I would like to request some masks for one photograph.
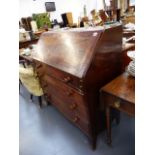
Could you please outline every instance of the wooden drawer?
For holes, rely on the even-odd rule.
[[[83,91],[84,89],[84,85],[83,80],[71,75],[72,74],[69,74],[59,70],[47,65],[45,65],[45,74],[50,75],[48,76],[53,77],[63,82],[64,83],[65,83],[70,86],[80,91]]]
[[[104,100],[105,104],[107,104],[112,107],[121,111],[128,113],[130,115],[134,116],[135,112],[135,104],[131,103],[127,101],[124,101],[124,100],[112,95],[108,94],[104,94]]]
[[[58,97],[54,95],[52,96],[52,100],[53,106],[54,104],[56,108],[62,113],[64,114],[62,115],[66,115],[64,116],[77,126],[83,131],[87,134],[90,134],[90,129],[89,122],[86,122],[80,114],[76,114],[75,111],[70,110],[67,105],[65,101]]]
[[[44,64],[36,60],[34,60],[35,66],[35,71],[36,71],[39,78],[43,78],[42,77],[44,74]]]
[[[53,105],[68,119],[77,126],[83,131],[87,134],[90,135],[90,128],[88,116],[88,113],[81,111],[81,108],[72,106],[71,101],[68,102],[66,99],[67,98],[62,97],[58,89],[55,89],[52,85],[48,83],[48,84],[44,86],[43,90],[44,90],[45,95],[52,104]],[[42,82],[44,83],[45,82],[45,78]]]
[[[82,117],[85,122],[89,122],[89,119],[88,108],[85,101],[84,96],[84,95],[79,94],[75,89],[71,88],[65,84],[61,82],[56,79],[50,77],[46,75],[44,78],[44,82],[45,80],[48,86],[48,92],[50,92],[50,94],[53,101],[53,97],[55,97],[60,98],[63,102],[63,106],[68,108],[69,110],[74,112],[74,114],[76,114]]]

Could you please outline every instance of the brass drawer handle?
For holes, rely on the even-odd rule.
[[[73,110],[77,108],[77,106],[74,102],[74,104],[72,104],[68,107],[72,110]]]
[[[69,96],[73,95],[74,92],[72,91],[68,91],[66,92],[67,96]]]
[[[65,83],[67,83],[71,81],[71,77],[66,77],[63,79]]]
[[[47,98],[49,98],[49,95],[46,93],[43,95]]]
[[[79,116],[78,118],[77,116],[73,118],[73,122],[75,123],[79,121]]]
[[[114,101],[114,106],[117,108],[121,107],[120,106],[120,100],[119,100],[115,102]]]
[[[83,87],[83,85],[80,85],[79,88],[82,89]]]

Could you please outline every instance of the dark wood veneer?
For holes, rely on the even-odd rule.
[[[105,84],[114,78],[121,73],[122,43],[122,26],[119,24],[115,24],[117,25],[108,26],[104,28],[100,29],[95,28],[90,30],[85,29],[84,32],[81,28],[80,30],[57,32],[58,31],[44,33],[40,38],[36,52],[33,54],[33,58],[36,64],[36,69],[40,76],[40,80],[44,91],[47,97],[50,101],[58,110],[64,114],[64,116],[77,126],[92,140],[93,148],[95,148],[96,144],[97,135],[101,129],[103,124],[101,120],[101,112],[99,108],[99,89]]]

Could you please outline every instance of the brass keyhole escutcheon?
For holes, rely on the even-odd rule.
[[[71,77],[66,77],[62,80],[65,80],[63,81],[67,83],[70,82],[72,80]]]
[[[77,107],[78,106],[74,103],[75,104],[71,104],[69,108],[72,110],[76,109]]]
[[[115,100],[114,105],[117,109],[118,108],[120,107],[120,100],[116,101]]]
[[[74,92],[72,91],[68,91],[66,92],[67,96],[72,96]]]
[[[79,121],[79,118],[77,116],[73,118],[73,122],[75,122],[75,123]]]

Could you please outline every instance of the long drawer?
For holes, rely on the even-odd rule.
[[[83,90],[84,92],[84,83],[83,79],[80,79],[70,74],[54,68],[54,67],[49,66],[45,64],[45,72],[48,76],[53,77],[59,80],[64,83],[65,83],[70,86],[82,92]]]
[[[52,97],[52,102],[58,110],[62,113],[63,113],[64,116],[77,126],[83,131],[87,134],[90,134],[90,127],[89,122],[85,122],[83,119],[83,118],[80,114],[76,114],[75,111],[71,111],[66,104],[66,107],[65,105],[64,107],[65,103],[62,99],[55,96]]]
[[[48,84],[45,88],[44,86],[44,91],[48,94],[48,98],[50,98],[51,103],[68,119],[77,126],[83,131],[87,134],[90,135],[90,129],[89,120],[88,111],[85,107],[78,104],[77,104],[74,105],[75,102],[69,101],[69,98],[67,101],[65,96],[61,94],[61,91],[56,88],[55,85],[52,85],[51,81],[56,82],[53,80],[54,79],[50,80],[50,85],[48,82]],[[47,76],[46,79],[47,81]]]
[[[48,77],[50,76],[45,75],[44,77],[45,87],[43,89],[47,89],[45,88],[46,86],[48,90],[47,91],[48,93],[49,91],[52,99],[54,96],[61,99],[64,103],[65,108],[67,106],[70,111],[74,111],[75,114],[81,115],[86,122],[89,122],[88,106],[86,104],[85,100],[84,95],[79,94],[75,89],[71,88],[67,85],[61,82],[54,78]]]
[[[42,83],[44,83],[44,87],[43,89],[48,98],[50,98],[51,103],[61,112],[68,118],[66,119],[68,119],[82,130],[87,134],[89,135],[90,133],[89,118],[87,106],[86,106],[82,95],[81,97],[80,94],[75,93],[75,92],[71,95],[68,96],[66,92],[67,92],[68,89],[73,91],[72,88],[67,87],[69,86],[63,86],[66,85],[60,82],[56,79],[49,77],[46,75],[45,74],[43,81],[42,79]],[[77,98],[79,102],[77,102]]]
[[[48,101],[49,101],[61,112],[73,123],[77,126],[87,134],[90,134],[90,128],[89,123],[90,123],[88,111],[88,106],[87,106],[85,101],[84,94],[76,89],[73,89],[78,86],[79,86],[80,81],[79,79],[72,76],[68,76],[72,79],[68,81],[65,80],[65,76],[67,79],[68,75],[69,74],[64,74],[63,72],[59,71],[57,71],[53,68],[48,66],[38,61],[35,61],[36,65],[36,69],[42,88],[43,88],[44,94]],[[75,85],[76,86],[71,86],[71,85]]]

